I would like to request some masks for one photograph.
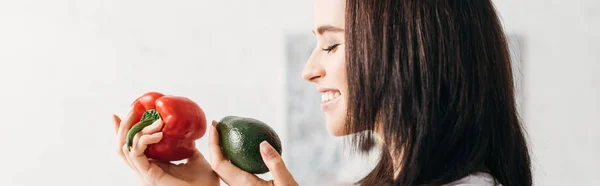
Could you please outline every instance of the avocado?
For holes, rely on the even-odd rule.
[[[254,174],[262,174],[269,171],[262,158],[260,151],[260,143],[266,140],[281,156],[282,150],[280,138],[270,126],[261,121],[252,118],[235,116],[226,116],[220,120],[216,127],[220,137],[220,144],[224,153],[229,159],[232,164],[245,171]]]

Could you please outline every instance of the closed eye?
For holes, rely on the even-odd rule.
[[[323,48],[321,49],[328,52],[326,53],[329,53],[338,47],[340,44],[336,44],[329,46],[327,48]]]

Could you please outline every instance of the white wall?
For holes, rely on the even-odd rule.
[[[522,34],[524,48],[523,59],[524,91],[524,120],[530,133],[535,167],[535,185],[600,185],[600,106],[600,33],[600,1],[594,0],[559,1],[537,0],[528,1],[512,0],[496,0],[495,2],[502,16],[507,32]]]
[[[272,125],[285,142],[286,132],[284,127],[285,99],[284,73],[285,57],[284,35],[286,31],[310,32],[312,1],[251,0],[199,1],[114,0],[96,1],[65,0],[55,1],[14,1],[0,1],[0,113],[2,119],[0,141],[2,147],[0,158],[3,162],[0,171],[0,186],[21,185],[140,185],[137,177],[116,154],[116,141],[111,120],[111,113],[125,114],[132,100],[146,91],[155,91],[186,96],[196,101],[205,111],[209,120],[218,120],[225,115],[238,115],[258,118]],[[202,152],[208,152],[206,137],[197,142]]]
[[[150,90],[187,96],[195,100],[205,109],[208,119],[218,119],[226,115],[242,115],[258,118],[272,125],[286,140],[284,82],[285,62],[284,33],[289,32],[309,32],[312,18],[312,1],[271,0],[251,1],[240,0],[200,1],[152,1],[130,0],[80,1],[73,0],[41,1],[28,0],[10,1],[0,1],[0,83],[1,153],[0,185],[139,185],[137,178],[117,156],[113,127],[110,118],[111,113],[124,114],[130,102],[142,93]],[[599,185],[600,149],[600,74],[592,73],[600,71],[600,21],[600,4],[595,0],[561,1],[536,0],[532,1],[496,0],[508,32],[522,33],[524,41],[525,121],[529,129],[533,146],[536,185]],[[206,152],[206,138],[197,141],[201,151]]]

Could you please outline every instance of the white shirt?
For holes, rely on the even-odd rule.
[[[443,185],[444,186],[495,186],[494,183],[494,178],[489,174],[481,172],[477,173],[474,173],[459,180]]]

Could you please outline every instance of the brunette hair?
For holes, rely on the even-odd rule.
[[[494,176],[497,182],[506,186],[519,186],[532,185],[531,165],[525,133],[516,109],[510,57],[505,36],[494,6],[491,0],[347,0],[346,9],[345,40],[349,96],[346,131],[357,134],[352,138],[352,144],[358,149],[370,142],[372,133],[361,133],[382,127],[384,144],[381,160],[371,173],[357,183],[364,185],[439,185],[451,182],[476,172],[486,172]]]

